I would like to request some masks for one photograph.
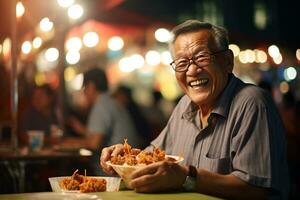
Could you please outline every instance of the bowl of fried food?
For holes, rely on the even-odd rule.
[[[124,141],[124,149],[122,153],[116,156],[111,157],[111,159],[105,163],[110,166],[111,166],[122,179],[127,189],[132,189],[131,184],[130,186],[131,179],[131,175],[135,170],[140,169],[150,164],[157,162],[163,161],[167,161],[177,163],[183,161],[183,157],[178,156],[166,155],[165,152],[158,148],[154,148],[152,152],[144,150],[143,151],[139,149],[133,148],[127,143],[127,140]]]
[[[77,170],[71,175],[73,176],[50,177],[49,180],[52,190],[52,191],[57,192],[77,192],[84,193],[95,192],[114,191],[118,191],[120,185],[121,179],[116,177],[103,177],[80,175]]]

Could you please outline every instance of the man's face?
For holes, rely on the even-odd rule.
[[[176,72],[176,78],[179,84],[183,90],[191,99],[196,104],[201,107],[207,107],[212,108],[214,105],[219,95],[223,90],[226,85],[228,78],[228,73],[232,71],[233,64],[232,63],[232,54],[230,50],[224,52],[213,55],[210,56],[210,61],[207,61],[209,64],[201,68],[194,64],[196,63],[191,63],[186,72]],[[206,55],[223,50],[217,48],[214,40],[210,31],[208,30],[201,30],[193,32],[187,33],[178,36],[175,41],[173,45],[173,52],[174,60],[181,58],[191,58],[196,55]]]

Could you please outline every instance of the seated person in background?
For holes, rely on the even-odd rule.
[[[98,151],[101,147],[122,142],[124,138],[128,138],[128,140],[132,140],[135,145],[139,146],[140,140],[136,130],[128,112],[113,99],[108,92],[108,83],[106,75],[104,71],[98,68],[94,68],[84,73],[84,92],[87,100],[91,107],[87,122],[87,125],[85,125],[75,118],[71,119],[69,124],[74,130],[82,136],[81,138],[70,138],[64,141],[66,145],[72,143],[83,147]]]
[[[26,132],[30,130],[39,130],[44,132],[46,136],[51,136],[51,128],[58,127],[58,121],[56,113],[55,102],[55,94],[49,85],[46,84],[41,86],[36,86],[33,90],[31,98],[31,105],[24,112],[20,120],[20,127],[21,139],[24,143],[27,137]]]
[[[120,103],[122,107],[126,108],[134,124],[135,128],[142,139],[143,139],[141,144],[139,146],[142,148],[146,147],[149,144],[151,135],[150,134],[150,126],[146,118],[141,111],[140,107],[139,106],[134,100],[132,96],[132,91],[129,87],[122,85],[121,85],[114,91],[113,95],[116,100],[116,101]]]
[[[250,84],[246,84],[232,74],[233,66],[233,53],[228,47],[229,42],[227,32],[224,28],[195,20],[188,20],[173,29],[174,38],[170,45],[170,50],[174,60],[171,65],[175,71],[175,75],[178,82],[185,94],[181,99],[174,110],[165,128],[151,144],[164,150],[170,155],[182,155],[184,159],[182,165],[166,161],[151,164],[133,173],[131,185],[137,192],[153,192],[185,189],[229,199],[288,199],[289,185],[284,130],[278,112],[270,95],[258,87]],[[110,147],[104,148],[101,155],[101,164],[105,172],[112,174],[113,170],[105,162],[123,150],[123,145],[119,144]]]

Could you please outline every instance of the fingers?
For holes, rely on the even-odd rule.
[[[152,164],[134,172],[131,177],[132,178],[131,185],[138,192],[157,192],[176,189],[181,188],[186,176],[186,171],[185,167],[179,165],[171,162],[162,161],[164,162],[159,162]]]
[[[113,168],[105,163],[110,160],[111,157],[120,154],[123,150],[123,146],[122,144],[118,144],[109,147],[103,148],[101,153],[100,160],[100,164],[104,172],[110,175],[114,175],[117,173],[112,169]]]
[[[159,192],[164,190],[164,186],[163,188],[159,183],[158,180],[156,180],[148,184],[145,184],[141,186],[137,187],[132,187],[135,188],[135,191],[141,193],[148,193]]]
[[[148,192],[156,190],[155,185],[158,185],[154,183],[158,181],[158,179],[156,175],[150,174],[151,175],[146,175],[133,179],[130,184],[133,189],[134,187],[137,192]]]
[[[122,144],[116,144],[118,145],[114,145],[112,149],[113,149],[112,154],[111,152],[111,156],[116,156],[122,153],[124,149]]]
[[[158,168],[160,165],[160,163],[155,163],[151,164],[138,170],[134,171],[132,175],[131,176],[132,180],[133,179],[140,177],[144,175],[150,174],[154,174],[158,169]]]

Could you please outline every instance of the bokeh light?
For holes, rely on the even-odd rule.
[[[48,32],[48,31],[52,30],[53,26],[53,22],[49,20],[51,19],[48,18],[46,17],[41,20],[39,25],[41,30],[44,32]]]
[[[58,5],[65,8],[70,7],[74,2],[74,0],[57,0]]]
[[[169,65],[172,61],[171,53],[168,51],[163,51],[161,54],[161,62],[165,65]]]
[[[50,48],[46,50],[45,55],[46,60],[50,62],[53,62],[57,60],[59,56],[59,52],[58,49],[54,48]]]
[[[300,49],[297,49],[296,52],[296,57],[298,60],[299,62],[300,60]]]
[[[83,39],[83,43],[86,47],[90,47],[90,48],[95,46],[97,45],[99,41],[99,37],[97,33],[95,32],[88,32],[84,34]]]
[[[21,3],[23,2],[18,2],[16,5],[16,17],[18,18],[23,16],[25,12],[25,8],[23,4]]]
[[[285,69],[284,72],[284,78],[286,81],[290,81],[295,79],[297,75],[297,72],[295,68],[293,67],[289,67]]]
[[[160,28],[156,30],[155,33],[155,37],[157,41],[162,42],[169,42],[171,38],[171,33],[166,29],[164,28]]]
[[[80,53],[78,51],[72,50],[70,52],[69,50],[66,54],[66,61],[70,64],[75,64],[79,62],[80,60]]]
[[[82,47],[82,42],[80,38],[78,37],[73,37],[69,39],[68,39],[65,46],[67,47],[65,47],[67,51],[79,51]]]
[[[147,52],[145,56],[146,60],[146,63],[153,66],[158,65],[160,62],[160,55],[157,51],[151,50]]]
[[[25,41],[22,45],[21,49],[22,51],[22,53],[27,54],[29,54],[31,52],[32,46],[30,42],[29,41]]]
[[[118,36],[113,36],[115,37],[111,37],[108,41],[108,48],[113,51],[117,51],[122,49],[124,45],[124,42],[122,38]]]
[[[35,39],[34,37],[33,43],[33,47],[36,49],[40,47],[41,47],[42,43],[42,39],[40,37],[36,37]]]
[[[233,52],[235,58],[236,57],[239,55],[240,51],[240,49],[238,45],[234,44],[230,44],[229,46],[229,50],[230,48]]]
[[[72,19],[78,19],[82,16],[84,11],[81,5],[77,4],[76,4],[72,5],[72,6],[68,8],[68,16]]]
[[[280,83],[279,88],[280,92],[284,94],[288,92],[289,90],[289,84],[286,82],[284,81]]]
[[[279,48],[275,45],[271,45],[270,47],[269,45],[268,51],[269,55],[273,58],[275,58],[279,57],[280,53]]]

